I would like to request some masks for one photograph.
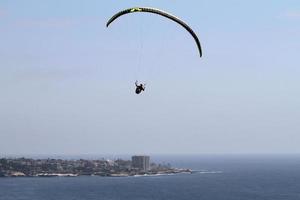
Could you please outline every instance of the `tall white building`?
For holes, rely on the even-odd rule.
[[[139,156],[135,155],[137,156],[132,156],[132,167],[143,171],[148,171],[150,168],[150,156],[146,156],[142,155],[143,156]]]

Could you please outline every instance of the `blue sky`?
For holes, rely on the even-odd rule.
[[[132,154],[137,153],[158,154],[243,153],[300,153],[300,85],[300,58],[300,2],[296,0],[239,1],[235,0],[222,1],[194,0],[186,2],[177,0],[145,1],[58,1],[15,1],[1,0],[0,5],[0,138],[0,154]],[[159,16],[138,13],[125,16],[112,24],[110,28],[105,27],[106,22],[116,11],[135,6],[147,6],[156,7],[170,12],[186,21],[199,36],[203,50],[203,57],[199,59],[194,41],[186,31],[176,24]],[[141,95],[134,95],[134,81],[137,79],[147,83],[146,91]]]

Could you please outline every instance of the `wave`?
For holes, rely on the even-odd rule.
[[[192,173],[207,174],[219,174],[224,172],[222,171],[216,171],[202,170],[192,170]]]

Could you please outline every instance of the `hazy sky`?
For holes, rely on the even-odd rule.
[[[0,155],[15,154],[133,154],[242,153],[300,153],[300,0],[254,0],[250,1],[230,0],[192,0],[188,1],[176,0],[141,0],[137,1],[125,0],[98,1],[18,0],[0,0]],[[170,12],[180,17],[190,25],[199,36],[203,50],[203,58],[199,59],[196,46],[191,36],[181,27],[171,21],[155,15],[136,13],[122,17],[106,29],[106,21],[119,10],[135,6],[147,6],[156,7]],[[134,83],[136,79],[147,82],[146,91],[139,96],[134,93]]]

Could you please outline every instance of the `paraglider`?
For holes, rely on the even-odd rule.
[[[127,14],[139,12],[143,12],[155,14],[162,16],[171,20],[182,26],[186,31],[188,31],[193,38],[197,46],[198,52],[199,52],[199,56],[202,57],[202,51],[199,39],[195,32],[193,31],[191,27],[187,25],[184,21],[177,17],[169,13],[156,8],[146,7],[132,7],[134,8],[129,8],[121,11],[112,16],[107,22],[105,27],[109,27],[110,24],[120,17]],[[145,90],[145,84],[138,84],[137,80],[135,83],[136,88],[135,92],[137,93],[135,94],[140,94],[141,92]]]

